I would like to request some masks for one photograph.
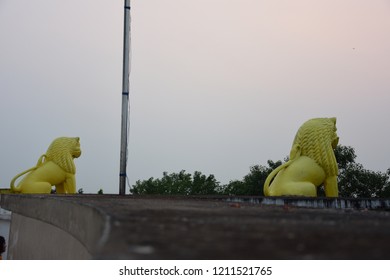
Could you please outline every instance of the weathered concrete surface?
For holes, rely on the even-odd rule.
[[[10,259],[61,259],[67,260],[78,259],[90,259],[92,257],[80,241],[73,237],[72,235],[58,227],[51,225],[51,224],[17,214],[13,212],[12,217],[12,224],[10,232],[11,237],[8,243],[9,252],[8,257]]]
[[[6,242],[7,244],[8,242],[9,235],[10,223],[11,215],[9,211],[3,210],[5,209],[0,208],[0,236],[2,236],[5,238]],[[6,249],[6,250],[2,255],[3,259],[6,260],[8,255],[8,245]]]
[[[150,197],[103,195],[78,195],[72,196],[50,195],[46,196],[32,195],[1,195],[1,207],[54,225],[69,233],[82,243],[94,259],[102,259],[390,259],[390,213],[385,207],[380,210],[370,210],[359,206],[342,209],[325,208],[317,209],[296,207],[291,203],[295,198],[280,206],[266,205],[271,203],[257,203],[246,198],[225,200],[227,198]]]
[[[249,202],[253,204],[271,205],[278,206],[290,206],[303,208],[336,209],[345,209],[368,210],[390,210],[390,199],[380,198],[361,198],[357,199],[351,198],[347,199],[341,198],[326,198],[304,197],[259,197],[247,196],[245,197],[231,197],[226,199],[227,201],[238,202]]]
[[[17,195],[13,194],[5,195],[0,195],[0,205],[5,209],[12,211],[9,241],[9,253],[8,255],[10,259],[80,259],[91,258],[104,242],[109,217],[96,208],[70,197],[46,195]]]

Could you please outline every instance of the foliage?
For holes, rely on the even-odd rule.
[[[215,179],[214,175],[205,176],[201,172],[197,171],[192,175],[183,170],[178,173],[173,173],[169,174],[166,172],[163,173],[163,177],[160,179],[154,179],[152,176],[150,179],[142,181],[139,180],[132,186],[131,193],[136,194],[156,194],[175,195],[179,194],[184,195],[203,195],[207,194],[210,195],[214,194],[218,194],[220,187],[219,182]]]
[[[355,162],[356,156],[354,149],[349,146],[338,146],[335,150],[336,158],[338,162],[339,170],[338,182],[339,188],[339,195],[342,197],[364,197],[368,198],[381,197],[390,197],[390,169],[385,173],[377,171],[377,172],[365,169],[362,164]]]
[[[103,194],[103,189],[99,189],[98,194]]]
[[[78,194],[83,194],[84,193],[83,188],[79,188],[81,189],[78,189]]]
[[[230,182],[224,189],[222,193],[230,195],[263,195],[263,186],[266,179],[268,175],[271,171],[283,163],[280,161],[274,162],[271,160],[267,161],[268,166],[256,165],[252,166],[249,173],[244,177],[242,181],[236,180]]]

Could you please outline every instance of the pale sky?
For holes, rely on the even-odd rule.
[[[354,147],[360,163],[367,169],[384,172],[390,167],[390,0],[133,0],[131,12],[132,44],[130,84],[130,135],[128,169],[130,184],[138,180],[161,177],[163,172],[178,172],[183,169],[191,173],[197,170],[207,175],[213,174],[222,184],[248,175],[250,166],[257,164],[266,165],[267,159],[278,160],[288,155],[296,131],[303,122],[314,117],[337,117],[340,144]],[[77,186],[87,193],[96,193],[101,187],[105,193],[119,193],[119,172],[123,29],[123,0],[0,0],[0,129],[2,137],[0,148],[0,187],[7,187],[14,175],[33,166],[55,137],[79,135],[83,154],[75,161]]]

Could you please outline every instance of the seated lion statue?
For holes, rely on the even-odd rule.
[[[338,167],[334,152],[339,139],[336,133],[336,118],[315,118],[304,123],[299,129],[295,137],[290,154],[289,161],[283,164],[272,171],[267,178],[264,184],[264,196],[302,196],[317,197],[317,187],[323,185],[325,189],[325,195],[328,197],[338,197],[338,186],[337,181],[338,171]]]
[[[16,193],[29,193],[50,194],[53,186],[56,188],[56,193],[72,194],[76,193],[76,183],[75,178],[76,168],[74,162],[74,158],[78,158],[81,154],[79,137],[69,138],[71,137],[61,137],[54,140],[49,147],[46,153],[39,158],[37,165],[15,176],[10,183],[11,192]],[[25,176],[15,188],[15,181],[24,174]]]

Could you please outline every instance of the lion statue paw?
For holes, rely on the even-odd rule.
[[[290,154],[290,160],[272,171],[267,178],[264,184],[264,196],[302,196],[317,197],[317,187],[323,185],[325,189],[325,195],[328,197],[338,197],[338,186],[337,181],[338,171],[338,167],[334,152],[339,139],[336,133],[336,118],[316,118],[307,121],[300,127],[295,137]]]
[[[56,189],[56,193],[72,194],[76,193],[76,183],[75,178],[76,168],[74,162],[74,158],[78,158],[81,154],[79,137],[61,137],[54,140],[49,147],[46,153],[39,158],[37,165],[15,176],[10,183],[11,192],[16,193],[26,193],[47,194],[51,193],[52,187],[53,185]],[[24,177],[16,187],[15,185],[16,179],[24,175]]]

